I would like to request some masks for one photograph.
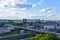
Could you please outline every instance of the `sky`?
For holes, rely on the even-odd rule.
[[[0,0],[0,19],[35,19],[48,20],[60,20],[60,0]]]

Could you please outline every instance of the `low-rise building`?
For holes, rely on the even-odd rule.
[[[10,20],[0,19],[0,22],[9,22],[20,23],[24,21],[22,20]]]
[[[60,26],[50,25],[46,26],[44,26],[44,29],[53,29],[60,30]]]
[[[52,25],[48,25],[50,26],[44,26],[44,29],[52,29],[56,28]]]
[[[20,20],[11,20],[15,23],[22,23],[24,21]]]
[[[3,27],[1,28],[0,26],[0,34],[5,33],[11,32],[11,29],[6,28],[8,27]]]
[[[23,22],[36,22],[40,21],[40,19],[23,19]]]
[[[9,29],[15,29],[16,27],[16,26],[9,24],[5,24],[3,25]]]
[[[4,20],[0,19],[0,22],[10,22],[8,20]]]

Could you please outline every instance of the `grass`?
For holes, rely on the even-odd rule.
[[[30,34],[32,32],[28,31],[25,31],[24,34]]]

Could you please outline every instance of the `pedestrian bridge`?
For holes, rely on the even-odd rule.
[[[44,29],[35,29],[24,27],[20,27],[20,30],[26,30],[38,33],[52,33],[60,36],[60,33],[56,33],[55,31],[51,31]]]

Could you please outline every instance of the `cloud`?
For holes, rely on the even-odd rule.
[[[34,16],[36,16],[36,14],[34,15],[35,14],[30,14],[23,12],[15,12],[12,10],[10,11],[0,11],[0,19],[24,19],[24,18],[28,19],[26,18],[30,19]],[[28,15],[28,16],[27,17],[27,15]]]
[[[37,4],[33,4],[32,7],[33,8],[37,6]]]
[[[15,3],[18,4],[26,4],[27,0],[15,0]]]
[[[55,15],[53,16],[48,17],[52,20],[60,20],[60,15]]]
[[[7,11],[11,9],[15,9],[12,7],[15,5],[14,0],[1,0],[0,3],[0,11]]]
[[[41,5],[43,1],[41,0],[38,1],[36,0],[36,1],[34,0],[34,2],[36,2],[36,3],[31,4],[31,3],[30,4],[27,2],[27,0],[20,0],[20,1],[17,1],[17,0],[3,0],[2,2],[0,2],[0,17],[1,19],[23,19],[23,18],[29,18],[30,19],[36,16],[41,16],[39,14],[37,15],[37,14],[29,14],[24,12],[20,12],[18,13],[16,12],[16,9],[19,9],[19,10],[26,10],[27,9],[33,8],[36,7],[37,5]],[[36,1],[37,1],[37,2]],[[27,16],[28,15],[28,16]]]
[[[32,5],[27,3],[27,0],[16,0],[15,3],[15,7],[20,9],[23,10],[32,8]]]
[[[0,11],[0,19],[13,19],[11,20],[16,19],[14,20],[19,19],[26,19],[24,18],[29,19],[38,19],[51,20],[60,20],[60,15],[49,15],[51,16],[47,15],[34,14],[33,13],[29,14],[25,12],[16,12],[13,10],[10,11]],[[28,16],[27,17],[27,15],[28,15]]]
[[[5,5],[10,6],[8,5],[14,6],[14,0],[3,0],[1,1],[0,2],[0,7],[4,7]]]
[[[48,13],[55,12],[57,11],[53,8],[45,8],[38,11],[41,13]]]
[[[38,0],[40,1],[36,3],[39,5],[42,4],[44,1],[45,0]]]
[[[24,10],[28,8],[19,8],[20,10]]]
[[[38,2],[34,3],[32,6],[33,8],[39,5],[43,4],[44,0],[38,0]],[[34,1],[35,1],[36,0],[34,0]]]
[[[29,1],[32,3],[27,2],[29,0],[17,0],[19,1],[16,0],[15,4],[16,3],[15,7],[16,5],[16,8],[23,8],[28,9],[33,8],[37,6],[42,4],[44,1],[45,0],[33,0]],[[34,4],[33,1],[34,2],[35,2]]]
[[[27,9],[28,9],[36,7],[38,5],[43,4],[41,3],[45,0],[37,0],[39,1],[36,0],[32,0],[32,2],[32,3],[29,4],[28,0],[0,0],[0,7],[1,9],[0,10],[5,9],[16,8],[20,8],[21,10],[24,9],[22,10]],[[33,1],[35,2],[34,4]],[[36,1],[37,1],[37,2],[36,3]],[[18,5],[19,5],[19,6],[18,7]]]
[[[55,16],[51,15],[53,16],[41,15],[34,15],[36,16],[32,16],[32,18],[44,20],[60,20],[60,15],[53,15]]]
[[[33,5],[25,4],[16,4],[16,7],[19,8],[31,8],[32,6]]]

